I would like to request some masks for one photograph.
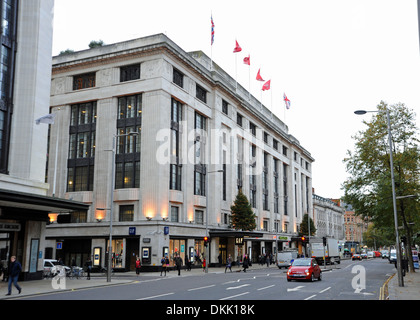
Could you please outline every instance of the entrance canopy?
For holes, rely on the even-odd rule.
[[[40,220],[48,219],[48,213],[69,213],[75,211],[87,211],[90,205],[87,204],[64,199],[39,195],[8,190],[0,189],[0,219],[17,219]]]
[[[263,237],[263,233],[259,232],[249,231],[229,230],[218,230],[212,229],[214,230],[210,230],[210,237],[228,237],[237,238],[241,237],[246,238],[256,238]]]

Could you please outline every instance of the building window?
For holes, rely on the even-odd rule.
[[[241,126],[242,128],[243,122],[243,118],[238,112],[237,115],[237,125]]]
[[[268,140],[269,134],[265,132],[264,133],[264,141],[267,145],[268,144]]]
[[[88,103],[72,105],[71,109],[70,130],[68,168],[67,189],[68,192],[83,191],[93,191],[94,167],[94,162],[96,143],[96,102],[90,102]]]
[[[278,150],[278,141],[277,140],[273,138],[273,148],[276,150]]]
[[[182,166],[180,159],[180,129],[182,118],[182,104],[176,100],[172,98],[171,105],[171,153],[170,176],[170,190],[181,190]]]
[[[204,224],[204,211],[200,210],[195,210],[195,223],[198,224]]]
[[[279,213],[279,182],[278,184],[279,176],[279,170],[278,166],[279,160],[275,159],[273,159],[274,175],[273,173],[274,183],[273,187],[274,191],[274,213]]]
[[[252,135],[256,136],[256,125],[254,123],[250,122],[249,124],[249,128]]]
[[[196,98],[197,98],[202,101],[202,102],[207,103],[207,91],[203,88],[197,84],[196,85]]]
[[[283,155],[287,157],[288,153],[288,149],[285,145],[284,147],[283,145],[282,150]]]
[[[87,221],[87,211],[74,211],[76,212],[71,212],[70,217],[70,223],[86,223]]]
[[[87,73],[85,74],[77,75],[73,77],[73,90],[79,90],[87,88],[91,88],[96,86],[96,73]]]
[[[194,194],[204,196],[206,195],[205,185],[206,173],[205,157],[204,148],[205,144],[203,142],[205,136],[206,124],[206,118],[198,113],[195,113],[195,122],[196,138],[194,142],[195,146],[195,159],[194,190],[195,190]]]
[[[120,70],[120,82],[124,82],[133,80],[137,80],[140,79],[140,64],[134,64],[136,65],[132,65],[121,67]]]
[[[262,176],[262,192],[263,206],[263,210],[269,210],[268,201],[268,153],[264,153],[264,164]]]
[[[288,215],[288,188],[287,170],[288,165],[283,163],[283,190],[284,208],[284,215]]]
[[[173,206],[171,208],[171,220],[169,221],[174,222],[179,222],[179,207]]]
[[[134,221],[134,205],[120,205],[119,208],[119,220],[120,222],[129,221]]]
[[[174,83],[182,88],[183,88],[183,80],[184,76],[181,72],[174,68],[173,71],[173,83]]]
[[[142,94],[128,96],[118,98],[118,113],[117,128],[119,137],[117,139],[116,154],[115,189],[132,188],[140,188],[140,166],[141,144],[142,107]],[[138,135],[127,135],[130,133],[135,133]]]
[[[250,203],[252,207],[252,208],[256,208],[256,196],[257,192],[256,179],[255,171],[256,163],[256,147],[255,145],[251,145],[251,155],[250,176],[249,174],[250,182]]]
[[[222,112],[227,115],[228,115],[228,103],[224,100],[222,100]]]

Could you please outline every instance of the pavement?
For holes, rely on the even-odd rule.
[[[56,292],[74,291],[97,287],[108,286],[115,286],[144,281],[160,277],[160,272],[143,272],[138,276],[133,272],[126,272],[122,273],[117,273],[112,277],[110,282],[107,282],[107,278],[100,274],[92,274],[90,280],[84,279],[76,279],[62,278],[38,280],[19,282],[19,284],[22,289],[20,295],[14,286],[12,286],[12,294],[6,297],[7,289],[7,282],[0,281],[0,300],[18,299],[24,297],[46,294]],[[404,278],[404,287],[399,287],[398,282],[398,278],[396,274],[393,275],[386,281],[381,289],[380,300],[420,300],[420,271],[418,270],[414,273],[408,272]],[[191,271],[181,270],[181,277],[185,277],[197,275],[206,275],[201,268],[193,268]],[[270,267],[254,264],[248,271],[263,269],[274,269],[278,270],[275,265],[270,265]],[[225,267],[209,267],[208,273],[224,273]],[[178,277],[178,273],[175,269],[167,273],[166,277]],[[243,269],[233,265],[232,271],[238,271]],[[327,266],[325,271],[336,268],[333,266]]]
[[[398,275],[396,274],[390,277],[384,285],[383,289],[384,293],[382,297],[383,300],[420,300],[420,272],[417,268],[414,273],[408,271],[403,278],[403,282],[404,286],[400,288],[398,281]]]

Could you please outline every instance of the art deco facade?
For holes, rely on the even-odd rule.
[[[274,252],[276,237],[280,237],[281,248],[286,245],[295,246],[294,237],[304,213],[312,211],[312,190],[311,167],[313,158],[288,131],[288,127],[244,89],[216,64],[211,67],[209,58],[202,51],[187,53],[163,34],[151,36],[60,56],[53,58],[50,107],[57,120],[51,127],[48,175],[50,185],[56,184],[56,195],[91,205],[88,212],[78,212],[66,217],[59,216],[47,229],[48,246],[55,249],[57,241],[63,244],[62,249],[54,250],[55,256],[61,256],[67,261],[74,259],[80,266],[88,255],[93,255],[95,265],[104,266],[111,209],[113,208],[113,266],[127,270],[133,267],[135,257],[139,254],[145,267],[157,266],[162,256],[168,254],[171,258],[177,253],[195,260],[201,257],[204,249],[203,237],[206,233],[206,221],[210,236],[210,264],[223,262],[228,253],[235,257],[247,253],[254,258],[266,251]],[[235,232],[230,224],[230,208],[240,188],[247,196],[257,217],[257,230],[251,233]],[[244,244],[239,246],[234,240],[245,235]]]

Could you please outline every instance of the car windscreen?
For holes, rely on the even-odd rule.
[[[295,260],[293,263],[293,266],[310,266],[311,264],[311,260],[303,260],[297,259],[299,260]]]

